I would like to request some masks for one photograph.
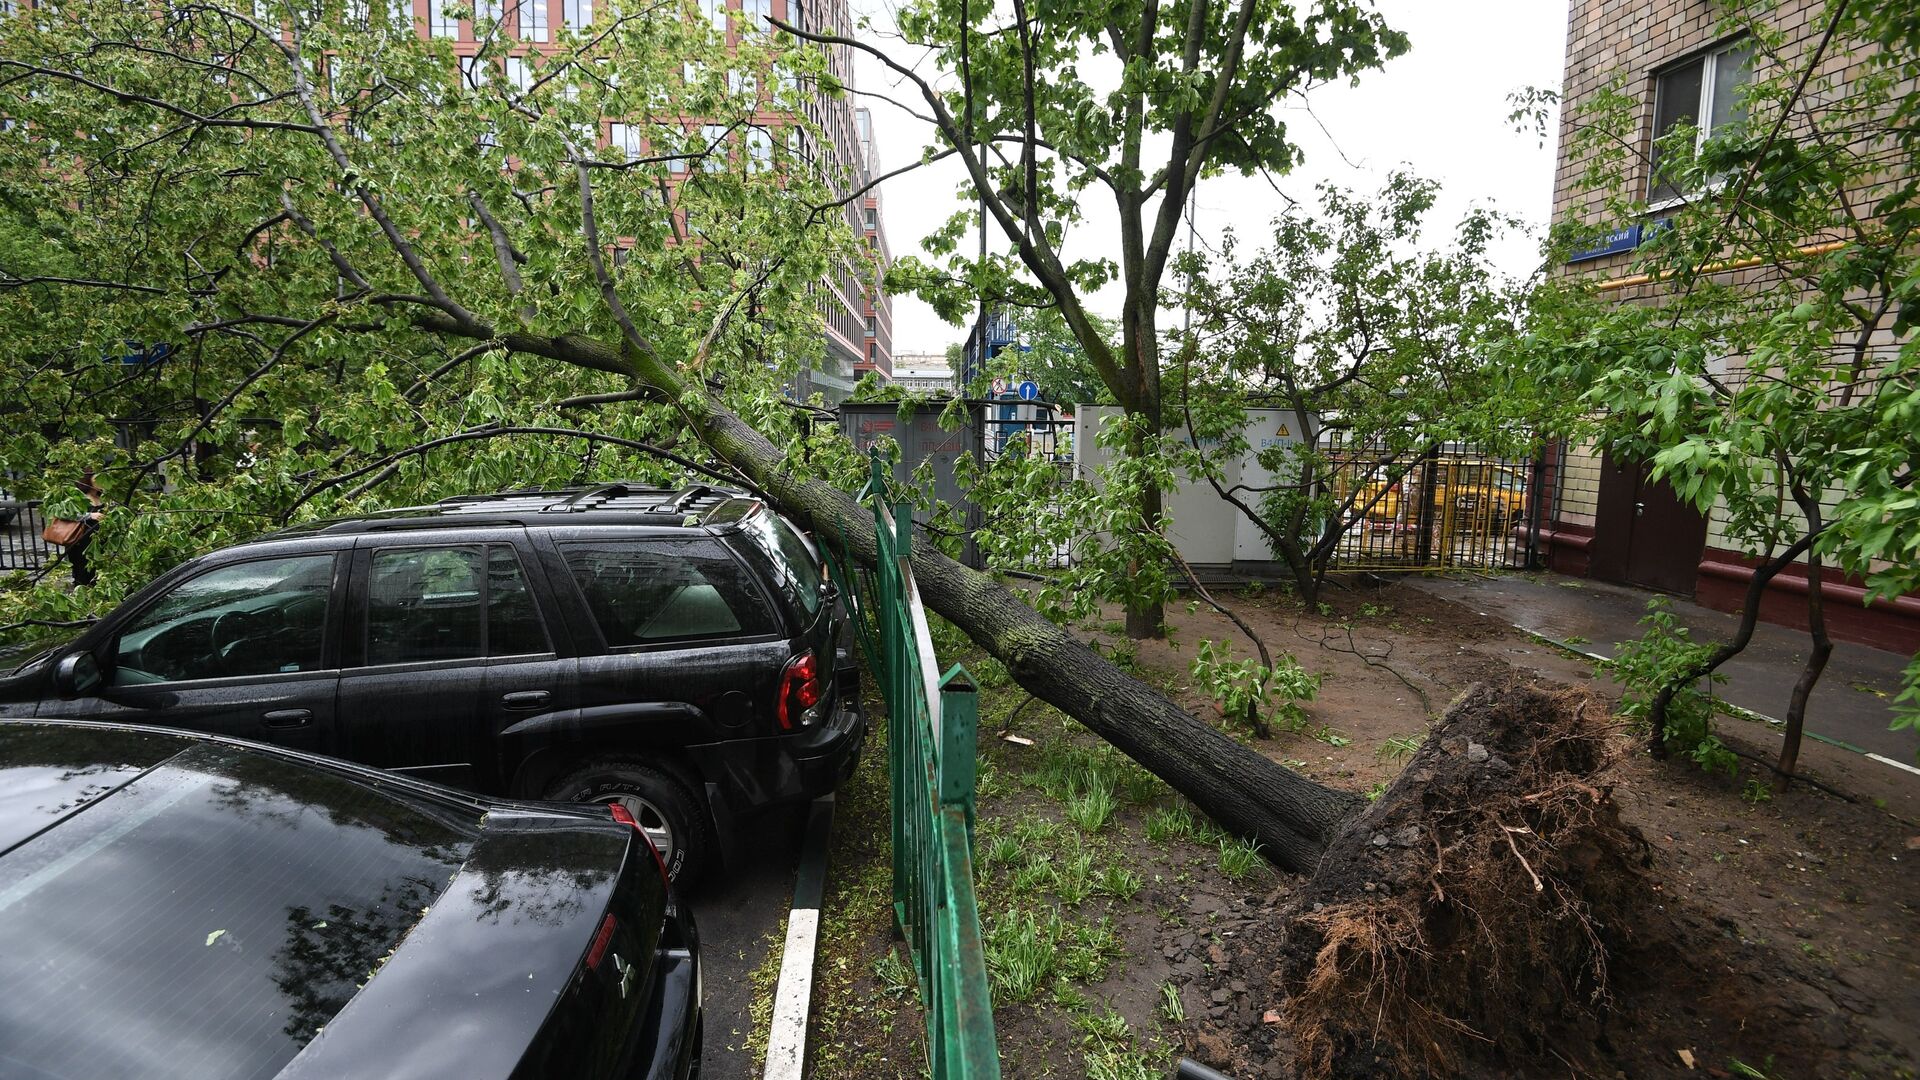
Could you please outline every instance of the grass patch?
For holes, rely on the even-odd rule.
[[[1067,816],[1082,832],[1090,835],[1100,832],[1111,820],[1115,807],[1115,803],[1111,788],[1103,785],[1097,785],[1067,799]]]
[[[1265,868],[1265,860],[1260,854],[1260,845],[1233,838],[1221,838],[1218,842],[1220,870],[1230,878],[1237,881],[1243,881],[1251,878]]]

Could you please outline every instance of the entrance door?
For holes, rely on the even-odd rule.
[[[1644,462],[1616,460],[1609,455],[1604,457],[1597,501],[1590,573],[1592,577],[1685,596],[1693,594],[1707,529],[1707,519],[1679,498],[1666,482],[1649,477],[1650,466]]]

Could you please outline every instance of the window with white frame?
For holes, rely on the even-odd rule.
[[[763,173],[772,169],[774,147],[772,135],[765,128],[754,127],[748,129],[745,139],[748,169],[752,173]]]
[[[476,34],[480,33],[477,24],[486,23],[500,24],[503,20],[505,11],[505,0],[475,0],[473,5],[476,28]]]
[[[611,145],[620,155],[622,161],[631,163],[640,159],[643,155],[643,140],[640,128],[636,125],[615,122],[609,125],[609,140]]]
[[[477,88],[484,86],[489,80],[491,74],[489,61],[485,57],[469,56],[460,58],[459,65],[463,82],[470,87]]]
[[[731,68],[728,73],[729,87],[730,93],[736,95],[743,95],[757,99],[758,93],[758,81],[755,75]]]
[[[460,33],[460,20],[455,12],[460,9],[453,5],[455,0],[427,0],[429,7],[429,28],[431,36],[437,38],[458,38]]]
[[[741,28],[747,32],[762,32],[771,28],[767,20],[772,14],[771,0],[742,0],[741,15]]]
[[[507,82],[518,94],[524,94],[530,90],[535,77],[528,58],[519,56],[511,56],[504,59],[504,69]]]
[[[702,11],[715,30],[725,34],[728,6],[727,0],[701,0]]]
[[[562,9],[562,23],[563,27],[577,30],[589,26],[593,20],[593,0],[563,0]]]
[[[520,40],[535,42],[547,42],[551,40],[549,23],[548,0],[516,0],[517,28]]]
[[[1739,90],[1750,81],[1753,56],[1752,41],[1742,38],[1662,70],[1656,76],[1648,201],[1657,204],[1673,201],[1685,194],[1677,177],[1663,174],[1675,151],[1668,136],[1681,127],[1694,130],[1694,151],[1708,139],[1722,134],[1745,119],[1746,109]]]
[[[702,165],[703,171],[712,173],[725,171],[728,166],[727,153],[724,143],[728,130],[725,125],[703,125],[702,132],[703,146],[708,149]]]

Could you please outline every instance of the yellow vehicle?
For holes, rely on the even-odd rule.
[[[1525,519],[1529,495],[1526,473],[1498,462],[1479,459],[1442,459],[1434,465],[1432,503],[1435,519],[1450,531],[1483,531],[1511,526]],[[1422,485],[1427,474],[1425,465],[1416,463],[1396,480],[1393,471],[1384,466],[1374,471],[1353,501],[1353,512],[1377,527],[1415,528],[1419,522],[1423,503],[1430,501]]]

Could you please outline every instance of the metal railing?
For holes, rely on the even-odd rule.
[[[913,540],[910,505],[888,506],[885,467],[876,453],[869,483],[860,498],[873,500],[878,551],[875,569],[863,575],[868,589],[846,589],[869,665],[875,672],[888,708],[893,860],[893,904],[897,928],[909,946],[925,1012],[930,1075],[936,1080],[998,1080],[999,1066],[988,978],[973,886],[977,691],[965,669],[957,664],[940,676],[926,617],[908,560]],[[835,565],[836,577],[851,583],[842,565]]]
[[[39,501],[15,502],[0,493],[0,573],[18,570],[41,570],[61,555],[61,550],[47,543],[41,536],[46,523]]]

